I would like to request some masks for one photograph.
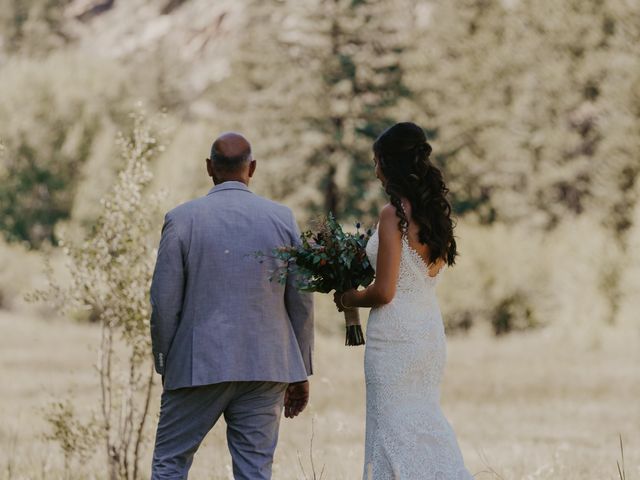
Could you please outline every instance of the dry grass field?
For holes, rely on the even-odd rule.
[[[448,363],[443,390],[443,408],[456,431],[467,463],[477,479],[506,479],[605,480],[618,478],[616,462],[620,457],[618,434],[624,439],[627,480],[640,480],[640,349],[638,332],[603,327],[600,331],[576,335],[550,329],[496,339],[477,329],[468,335],[450,337]],[[72,394],[79,408],[88,409],[97,402],[98,391],[92,366],[99,330],[93,326],[0,312],[0,479],[63,479],[61,454],[57,446],[42,439],[47,426],[42,417],[43,407],[51,400]],[[274,479],[313,479],[310,462],[311,435],[314,428],[313,459],[317,473],[324,467],[324,479],[359,479],[363,454],[364,417],[363,350],[343,347],[339,336],[320,331],[316,343],[316,374],[312,378],[312,401],[304,414],[293,420],[283,420],[274,469]],[[220,423],[208,436],[196,456],[190,479],[230,479],[230,463],[224,439],[224,427]],[[87,465],[72,465],[68,478],[105,478],[98,454]],[[325,304],[319,313],[318,322],[325,325],[333,321]],[[160,390],[155,391],[152,420],[154,424]],[[146,452],[144,470],[148,471],[150,452]]]

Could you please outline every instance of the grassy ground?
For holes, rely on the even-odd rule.
[[[640,349],[638,333],[602,327],[601,331],[575,336],[549,329],[497,340],[479,331],[449,339],[449,357],[443,390],[442,407],[456,431],[468,468],[480,479],[516,479],[601,480],[618,478],[616,460],[620,458],[618,434],[622,435],[625,445],[627,479],[640,479]],[[95,405],[98,395],[93,367],[98,334],[96,327],[0,312],[0,478],[62,478],[59,448],[41,439],[46,428],[41,409],[51,400],[71,393],[81,409]],[[309,453],[312,425],[314,430],[313,456],[317,472],[324,466],[326,479],[355,479],[361,476],[364,427],[364,389],[362,371],[362,349],[345,349],[339,336],[320,332],[316,341],[316,374],[312,378],[312,401],[304,414],[293,420],[283,420],[274,469],[274,479],[299,479],[311,477]],[[212,430],[195,457],[191,479],[230,478],[230,464],[224,438],[224,426],[220,424]],[[85,466],[73,465],[71,478],[102,478],[104,472],[98,457]],[[319,315],[319,323],[330,321],[326,307]],[[155,423],[159,391],[155,392],[152,418]],[[148,472],[149,451],[143,469]]]

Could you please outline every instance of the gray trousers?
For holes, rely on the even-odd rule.
[[[153,456],[151,480],[167,479],[176,480],[186,479],[196,451],[206,435],[223,413],[227,426],[227,443],[232,458],[234,478],[238,480],[253,480],[270,479],[274,454],[277,442],[286,384],[273,382],[227,382],[215,384],[162,391],[159,419]]]

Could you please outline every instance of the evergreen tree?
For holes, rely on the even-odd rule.
[[[373,173],[372,142],[382,130],[395,122],[401,112],[401,100],[410,94],[404,83],[400,59],[406,47],[411,25],[410,11],[404,2],[381,2],[326,0],[317,3],[315,16],[320,15],[329,18],[320,34],[325,39],[321,49],[311,50],[310,54],[322,59],[320,74],[323,80],[320,101],[321,115],[307,119],[308,124],[323,135],[323,140],[307,160],[310,167],[323,169],[320,187],[325,193],[324,205],[315,205],[332,211],[345,218],[375,215],[380,206],[381,190]]]
[[[640,44],[640,9],[624,1],[610,1],[598,6],[599,18],[594,24],[596,31],[600,31],[600,50],[593,60],[596,65],[591,75],[599,81],[593,85],[597,108],[595,119],[599,136],[595,160],[592,165],[592,197],[589,207],[599,213],[605,224],[614,230],[620,243],[625,247],[627,232],[633,223],[633,212],[638,210],[640,198],[640,57],[637,51]]]
[[[382,129],[395,121],[399,101],[409,93],[403,83],[399,60],[409,33],[410,11],[395,2],[324,0],[291,1],[281,2],[256,2],[249,6],[245,40],[231,76],[236,89],[241,81],[247,94],[243,101],[236,101],[232,107],[227,99],[225,110],[240,112],[242,102],[246,104],[244,120],[252,125],[250,132],[258,138],[257,149],[267,157],[269,184],[261,186],[282,199],[286,198],[308,212],[333,211],[342,220],[374,213],[382,197],[373,172],[371,144]]]
[[[629,114],[633,107],[633,85],[638,79],[638,59],[630,52],[638,40],[637,11],[633,25],[634,9],[626,2],[604,2],[597,0],[573,0],[562,2],[522,0],[513,14],[525,19],[519,43],[532,64],[527,72],[521,72],[518,87],[521,106],[513,124],[520,137],[518,156],[525,162],[537,167],[530,178],[528,192],[532,206],[546,212],[552,225],[568,212],[578,214],[594,209],[616,230],[625,229],[629,222],[619,207],[625,204],[625,197],[632,189],[637,172],[637,135],[640,124],[637,117],[634,121]]]
[[[302,120],[315,111],[318,80],[312,73],[315,69],[315,59],[301,57],[295,47],[289,48],[292,18],[283,2],[275,0],[266,1],[248,0],[245,5],[242,22],[238,29],[239,35],[237,50],[231,59],[229,76],[221,82],[213,85],[204,95],[212,100],[228,128],[244,132],[252,143],[254,157],[258,162],[258,170],[252,184],[256,191],[276,199],[285,200],[301,215],[305,213],[303,206],[308,199],[320,197],[310,181],[311,173],[305,170],[304,160],[312,150],[315,139]]]
[[[443,169],[450,188],[454,209],[460,214],[474,212],[488,222],[496,216],[496,207],[492,201],[496,188],[507,183],[518,183],[521,173],[508,164],[509,155],[494,146],[497,141],[502,141],[501,149],[509,137],[504,135],[509,123],[507,112],[511,108],[514,94],[512,85],[514,72],[511,31],[506,21],[507,12],[501,0],[452,0],[432,2],[418,2],[416,6],[413,47],[404,60],[409,87],[419,108],[421,123],[426,126],[434,147],[433,161]]]
[[[417,28],[418,48],[406,58],[407,80],[436,138],[435,152],[448,177],[456,210],[460,213],[473,212],[483,220],[530,221],[551,227],[568,215],[575,215],[595,209],[617,231],[628,227],[628,205],[633,202],[633,185],[638,174],[637,147],[639,122],[637,113],[638,57],[631,52],[638,43],[638,12],[627,2],[528,0],[505,3],[499,0],[452,0],[421,4],[425,19]]]

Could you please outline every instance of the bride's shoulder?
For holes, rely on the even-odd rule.
[[[395,237],[395,234],[400,235],[400,231],[398,227],[399,218],[397,214],[397,210],[395,206],[389,203],[388,202],[380,211],[378,225],[378,229],[382,232],[388,232]]]
[[[392,203],[387,203],[381,208],[379,216],[379,223],[385,222],[389,222],[394,221],[397,223],[398,218],[397,211],[398,209]],[[406,216],[410,217],[410,206],[402,205]]]
[[[396,207],[390,203],[388,203],[382,207],[379,214],[378,225],[379,227],[390,224],[392,222],[397,222]]]
[[[384,205],[380,211],[379,218],[380,221],[391,218],[395,217],[397,209],[396,208],[393,204],[389,203],[388,203]]]

